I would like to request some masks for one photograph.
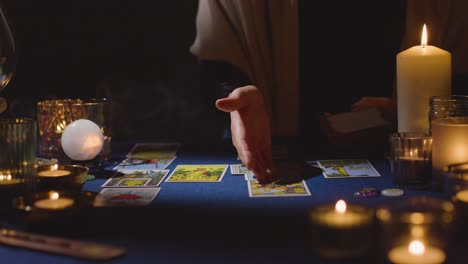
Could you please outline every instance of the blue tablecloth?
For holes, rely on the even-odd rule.
[[[334,203],[339,199],[344,199],[347,203],[361,204],[375,208],[387,202],[399,200],[403,202],[410,197],[424,195],[446,199],[445,193],[429,191],[406,190],[404,195],[399,197],[380,196],[373,198],[356,197],[354,193],[365,187],[372,187],[380,190],[393,187],[388,162],[384,159],[369,157],[361,157],[369,159],[381,176],[370,178],[350,178],[328,179],[320,175],[311,175],[305,180],[312,196],[279,198],[275,197],[261,198],[249,198],[247,184],[243,177],[231,175],[229,169],[222,181],[217,183],[161,183],[161,190],[150,206],[142,208],[97,208],[84,212],[70,223],[59,224],[55,223],[53,227],[31,228],[34,231],[92,241],[108,243],[125,247],[129,250],[127,256],[109,261],[109,263],[208,263],[337,263],[320,259],[312,253],[309,242],[310,234],[308,228],[307,214],[311,207],[325,203]],[[232,148],[219,148],[215,151],[203,146],[186,149],[182,146],[175,161],[167,167],[172,171],[178,164],[240,164]],[[0,251],[2,262],[9,263],[90,263],[79,259],[1,246]],[[132,142],[113,143],[113,158],[116,165],[133,146]],[[106,179],[100,178],[85,183],[84,190],[98,192]],[[385,263],[384,258],[380,258],[377,247],[371,258],[375,263]],[[376,246],[378,241],[378,234],[376,234]]]

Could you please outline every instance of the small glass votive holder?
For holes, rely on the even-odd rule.
[[[104,137],[104,141],[102,149],[98,155],[100,161],[105,161],[109,159],[111,152],[112,126],[112,106],[111,101],[107,98],[93,98],[89,99],[81,99],[71,105],[74,120],[83,119],[87,119],[96,123],[99,127]]]
[[[404,201],[398,200],[379,207],[376,214],[379,221],[379,226],[383,252],[389,262],[396,264],[422,264],[426,263],[441,264],[446,262],[448,255],[448,241],[452,226],[454,215],[454,206],[450,201],[437,198],[422,196],[415,196]]]
[[[366,206],[353,204],[347,205],[345,201],[341,200],[334,204],[326,204],[313,207],[309,212],[309,219],[311,235],[311,244],[314,252],[319,256],[325,259],[356,259],[368,255],[372,247],[374,238],[373,237],[375,225],[374,216],[374,210]]]
[[[4,118],[0,120],[0,211],[11,209],[11,205],[12,197],[22,194],[26,196],[32,192],[34,188],[34,183],[36,164],[37,128],[35,120],[27,118],[18,118],[16,119]]]
[[[468,95],[448,95],[442,96],[434,96],[430,97],[429,106],[430,106],[429,115],[429,123],[430,127],[429,131],[432,132],[432,121],[443,118],[454,117],[468,117]]]
[[[64,152],[61,143],[62,134],[66,127],[74,121],[81,119],[87,119],[97,124],[102,131],[104,138],[104,144],[102,149],[98,156],[100,160],[104,161],[108,159],[111,151],[110,146],[112,135],[112,123],[111,116],[112,110],[111,101],[106,98],[93,98],[89,99],[57,99],[41,101],[37,103],[37,116],[39,131],[39,157],[48,159],[53,158],[57,158],[60,164],[72,163],[70,159]]]
[[[76,165],[61,165],[55,164],[53,165],[46,165],[38,166],[37,171],[37,184],[36,188],[38,192],[43,192],[53,190],[66,191],[72,193],[77,193],[81,192],[82,187],[88,176],[89,168],[84,166]]]
[[[448,194],[455,207],[455,221],[454,227],[457,233],[458,233],[457,237],[459,241],[463,241],[464,243],[468,243],[468,227],[465,226],[468,221],[468,162],[464,162],[462,163],[452,164],[448,166],[445,175],[445,179],[444,192]]]
[[[23,221],[33,228],[45,228],[46,230],[50,230],[50,228],[58,229],[62,229],[65,231],[73,231],[76,227],[76,223],[83,223],[80,221],[86,217],[86,209],[92,208],[97,193],[87,192],[76,193],[60,190],[49,190],[34,193],[32,199],[28,200],[22,195],[14,197],[12,205],[19,220]]]
[[[432,174],[432,138],[429,134],[421,132],[401,132],[391,134],[389,138],[390,144],[390,168],[394,184],[401,188],[408,189],[427,189],[431,188],[433,179]]]

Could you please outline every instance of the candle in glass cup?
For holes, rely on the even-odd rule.
[[[397,264],[440,264],[445,262],[446,256],[445,252],[441,249],[436,247],[426,246],[422,241],[418,240],[412,240],[408,245],[404,245],[395,247],[390,250],[388,254],[388,258],[392,263]]]
[[[391,170],[394,184],[402,188],[411,189],[426,189],[430,187],[432,183],[432,137],[426,133],[420,132],[401,132],[399,133],[393,133],[390,137],[390,151],[391,155],[390,160]]]
[[[367,254],[371,246],[372,239],[373,217],[373,211],[369,208],[358,205],[347,205],[344,200],[340,200],[335,204],[323,205],[315,207],[310,211],[309,218],[311,224],[312,238],[312,245],[319,255],[326,258],[349,258],[361,256]]]
[[[49,210],[62,210],[72,206],[74,204],[74,200],[70,198],[64,197],[60,197],[59,193],[51,191],[49,194],[49,197],[35,201],[33,205],[37,208]]]
[[[56,164],[54,165],[53,165],[51,170],[46,170],[38,172],[37,176],[42,177],[57,177],[66,176],[70,174],[71,172],[66,170],[58,169],[58,165]]]
[[[432,157],[432,162],[433,172],[436,180],[443,190],[444,186],[445,180],[445,171],[449,165],[468,161],[468,117],[450,117],[434,120],[432,122],[433,150]]]

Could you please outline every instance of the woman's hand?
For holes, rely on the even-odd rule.
[[[269,117],[266,110],[262,94],[257,87],[250,85],[236,88],[228,97],[216,100],[216,106],[219,110],[230,113],[231,119],[231,130],[233,143],[243,164],[252,171],[260,183],[267,183],[272,181],[273,169],[271,142],[271,135]]]

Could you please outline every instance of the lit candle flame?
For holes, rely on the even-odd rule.
[[[418,240],[414,240],[412,241],[411,241],[408,247],[408,250],[411,255],[419,256],[425,253],[425,244]]]
[[[5,174],[0,174],[0,181],[11,181],[12,179],[12,178],[11,174],[7,174],[3,175]]]
[[[56,192],[51,192],[50,195],[50,200],[57,200],[59,198],[59,194]]]
[[[58,165],[56,164],[55,163],[52,167],[53,172],[54,171],[58,169]]]
[[[337,202],[335,206],[335,212],[339,214],[344,214],[346,212],[347,206],[344,200],[341,200],[337,201]]]
[[[423,48],[426,47],[427,43],[427,39],[428,39],[427,33],[426,24],[424,24],[423,27],[421,39],[421,45]]]

